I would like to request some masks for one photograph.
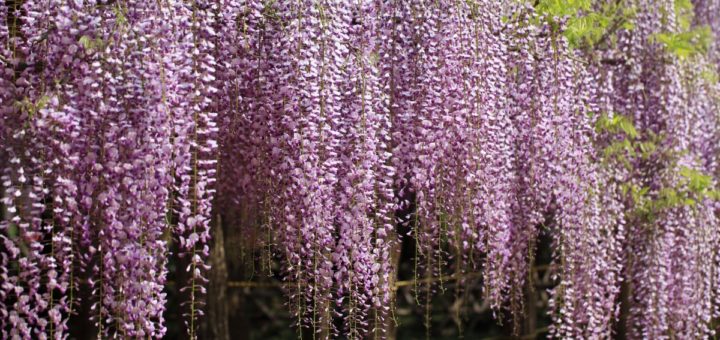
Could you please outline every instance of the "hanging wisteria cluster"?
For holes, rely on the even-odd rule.
[[[623,332],[630,338],[705,338],[716,334],[711,325],[720,315],[720,195],[716,189],[720,148],[720,39],[720,2],[716,0],[520,1],[481,0],[453,1],[220,0],[216,1],[0,0],[0,335],[4,338],[67,338],[69,319],[87,316],[99,337],[160,338],[165,334],[166,282],[170,260],[183,271],[179,285],[187,331],[194,339],[202,312],[212,223],[220,223],[261,243],[263,261],[280,260],[288,301],[300,334],[345,338],[382,337],[392,319],[397,258],[401,241],[414,243],[416,296],[429,309],[439,281],[473,272],[481,273],[484,295],[498,318],[523,319],[525,289],[541,233],[552,238],[554,288],[550,290],[551,337],[605,339]]]
[[[198,308],[197,300],[203,286],[203,256],[207,254],[208,228],[215,165],[215,114],[211,112],[214,66],[208,22],[211,9],[174,4],[70,2],[52,0],[11,3],[4,14],[2,132],[3,164],[2,277],[0,319],[3,338],[65,338],[68,318],[83,304],[91,305],[89,315],[97,327],[98,336],[161,337],[165,332],[163,315],[166,301],[165,285],[169,236],[177,235],[181,254],[190,257],[189,318],[191,335]],[[177,224],[170,224],[170,215],[176,215]]]

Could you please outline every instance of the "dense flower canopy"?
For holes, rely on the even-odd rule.
[[[485,297],[497,314],[523,319],[523,294],[540,233],[552,237],[554,286],[550,293],[553,338],[610,338],[622,330],[630,338],[705,338],[715,334],[710,324],[720,316],[720,194],[716,189],[720,151],[720,28],[720,0],[450,1],[217,0],[209,1],[0,0],[0,333],[3,338],[67,338],[69,320],[86,304],[99,337],[161,338],[165,333],[166,281],[170,260],[181,264],[187,332],[194,339],[203,307],[211,227],[222,215],[234,232],[259,235],[268,260],[279,259],[289,304],[299,327],[323,337],[385,337],[383,325],[392,321],[396,256],[401,237],[411,237],[416,250],[415,280],[481,272]],[[418,301],[429,305],[437,287],[429,283],[416,290]]]

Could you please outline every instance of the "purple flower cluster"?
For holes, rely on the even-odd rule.
[[[617,112],[632,117],[638,130],[653,136],[660,136],[659,152],[634,165],[634,172],[621,175],[624,181],[647,187],[651,196],[667,201],[667,191],[683,186],[687,178],[679,168],[713,175],[717,175],[718,135],[718,120],[717,83],[702,76],[703,70],[714,70],[712,49],[707,56],[700,55],[691,60],[685,60],[662,52],[663,47],[652,38],[658,32],[676,33],[681,30],[672,2],[637,1],[639,10],[636,29],[622,36],[620,42],[620,56],[626,62],[608,71],[609,76],[607,80],[614,89],[604,95]],[[631,336],[638,338],[705,338],[715,333],[710,327],[710,320],[718,315],[716,282],[718,234],[717,204],[704,196],[690,196],[690,204],[673,205],[659,211],[650,220],[633,217],[630,221],[624,243],[626,284],[631,298],[627,301],[630,314],[626,323]],[[697,23],[716,25],[717,3],[698,1],[695,8]]]
[[[375,8],[367,4],[306,1],[268,5],[257,2],[238,3],[229,1],[223,7],[220,29],[229,40],[220,42],[225,62],[221,67],[226,70],[220,118],[224,125],[220,132],[221,173],[236,175],[221,178],[219,203],[228,210],[249,211],[256,206],[262,212],[253,219],[272,232],[268,245],[274,244],[283,259],[290,303],[300,326],[309,326],[315,333],[334,334],[338,331],[356,338],[370,329],[370,322],[381,324],[386,319],[391,297],[391,247],[394,242],[392,215],[395,209],[392,186],[394,170],[390,161],[390,123],[376,65],[372,55],[375,47]],[[342,330],[335,329],[333,321],[337,314],[346,319]],[[243,226],[248,232],[256,226]]]
[[[458,4],[441,1],[429,4],[390,2],[381,10],[385,16],[381,21],[389,24],[382,29],[384,38],[380,51],[384,85],[390,92],[390,114],[393,120],[394,161],[397,169],[396,185],[401,206],[415,205],[412,216],[403,217],[412,225],[418,253],[425,261],[425,276],[442,276],[447,253],[451,254],[459,271],[469,270],[475,254],[486,254],[487,262],[485,268],[487,294],[496,308],[500,306],[503,293],[508,288],[509,276],[505,274],[511,255],[513,185],[516,179],[513,167],[515,129],[513,125],[507,93],[508,41],[501,30],[499,2]],[[448,247],[440,242],[447,238]]]
[[[207,255],[208,226],[214,174],[215,116],[209,108],[213,69],[205,22],[185,28],[190,19],[202,17],[181,3],[160,4],[37,0],[2,13],[13,17],[3,21],[3,86],[2,119],[3,160],[3,205],[8,213],[2,221],[3,269],[1,322],[3,337],[40,338],[65,338],[67,329],[66,322],[79,303],[93,304],[90,308],[99,336],[160,337],[165,333],[164,321],[166,268],[168,252],[167,232],[177,233],[184,253],[191,253],[193,300],[202,285],[203,256]],[[174,198],[180,222],[174,229],[168,222],[168,201]],[[92,301],[78,301],[79,295],[90,288]],[[187,70],[178,59],[189,60]],[[172,190],[180,194],[171,198]]]
[[[509,307],[515,315],[522,311],[522,291],[529,271],[528,254],[533,253],[540,227],[548,218],[555,223],[546,229],[555,236],[560,284],[553,294],[566,303],[556,307],[560,323],[576,322],[556,335],[609,334],[615,299],[618,292],[619,252],[614,229],[622,225],[618,204],[605,191],[602,173],[594,166],[593,129],[587,114],[599,111],[595,102],[596,85],[592,74],[577,61],[559,32],[529,24],[539,19],[530,8],[517,8],[518,22],[503,24],[501,3],[472,3],[464,5],[439,1],[426,6],[402,2],[385,4],[390,25],[382,35],[387,36],[381,49],[381,64],[387,65],[385,80],[390,90],[391,113],[400,204],[407,205],[412,197],[416,208],[409,219],[429,276],[442,276],[448,251],[461,270],[466,270],[462,262],[475,256],[484,256],[483,270],[487,296],[496,310]],[[596,295],[589,305],[586,297],[590,294]],[[440,241],[448,239],[449,252]]]

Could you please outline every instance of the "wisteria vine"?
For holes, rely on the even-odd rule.
[[[720,229],[717,181],[720,150],[719,0],[451,1],[221,0],[217,1],[3,0],[0,4],[0,334],[4,338],[68,338],[68,320],[87,316],[98,337],[161,338],[166,334],[167,279],[170,261],[184,269],[178,284],[188,335],[195,339],[202,310],[211,240],[210,225],[222,219],[231,232],[243,233],[257,242],[269,270],[277,259],[298,333],[324,338],[385,338],[387,325],[392,322],[398,251],[402,241],[415,245],[415,296],[425,307],[428,326],[432,297],[449,276],[462,283],[463,274],[481,272],[484,295],[498,320],[509,316],[517,326],[524,316],[524,296],[540,235],[552,239],[554,287],[550,291],[551,337],[601,339],[624,333],[630,338],[708,338],[716,333],[713,324],[720,316]]]

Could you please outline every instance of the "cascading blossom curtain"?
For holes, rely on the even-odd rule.
[[[177,276],[187,334],[195,339],[202,313],[212,223],[219,223],[258,242],[263,262],[279,261],[289,308],[299,332],[325,338],[386,337],[386,325],[392,322],[397,259],[401,241],[414,243],[416,293],[428,312],[438,286],[430,283],[474,272],[482,273],[483,293],[498,319],[509,315],[517,326],[523,317],[525,289],[541,233],[552,239],[554,287],[550,291],[551,337],[601,339],[623,334],[631,338],[707,338],[714,334],[711,323],[720,316],[718,288],[720,255],[716,182],[720,132],[717,37],[695,54],[687,51],[705,36],[691,29],[720,34],[718,1],[621,0],[632,12],[599,35],[594,49],[568,38],[577,31],[572,17],[552,14],[549,2],[431,1],[230,0],[206,1],[3,0],[0,4],[0,329],[3,338],[67,338],[69,321],[83,308],[98,337],[161,338],[166,334],[167,276],[171,261],[185,274]],[[605,10],[610,1],[589,1],[576,15]],[[686,46],[676,42],[689,34],[692,38]]]
[[[203,255],[207,253],[208,225],[215,157],[213,135],[216,121],[209,104],[214,70],[207,30],[209,9],[174,3],[157,4],[47,1],[15,2],[4,22],[3,59],[3,160],[3,229],[2,337],[38,338],[65,338],[67,318],[82,304],[92,304],[90,314],[99,336],[160,337],[164,334],[165,287],[169,235],[177,235],[183,253],[190,256],[190,331],[193,335],[192,320],[197,317],[196,295],[202,290]],[[178,225],[168,223],[168,214],[180,216]],[[82,291],[89,290],[85,301],[77,301]]]
[[[609,80],[616,91],[605,95],[615,111],[631,117],[644,136],[661,136],[659,148],[663,151],[633,165],[639,173],[626,175],[627,180],[648,187],[651,193],[660,195],[672,188],[683,185],[682,170],[717,174],[718,130],[717,86],[700,75],[703,69],[713,69],[709,60],[701,56],[690,62],[662,53],[662,47],[651,38],[659,32],[678,32],[682,29],[681,12],[671,10],[677,5],[670,1],[662,2],[637,1],[636,5],[639,9],[636,29],[622,36],[619,44],[623,46],[625,65],[617,66]],[[630,334],[638,338],[666,338],[668,334],[682,338],[705,337],[715,332],[709,326],[711,320],[717,316],[717,287],[712,283],[716,280],[718,239],[717,203],[702,197],[691,197],[693,205],[670,207],[659,212],[648,221],[636,218],[629,225],[626,247],[625,267],[628,283],[630,316],[627,321]],[[715,14],[710,11],[697,13],[697,19],[711,23]],[[712,2],[697,2],[697,11],[718,5]]]

